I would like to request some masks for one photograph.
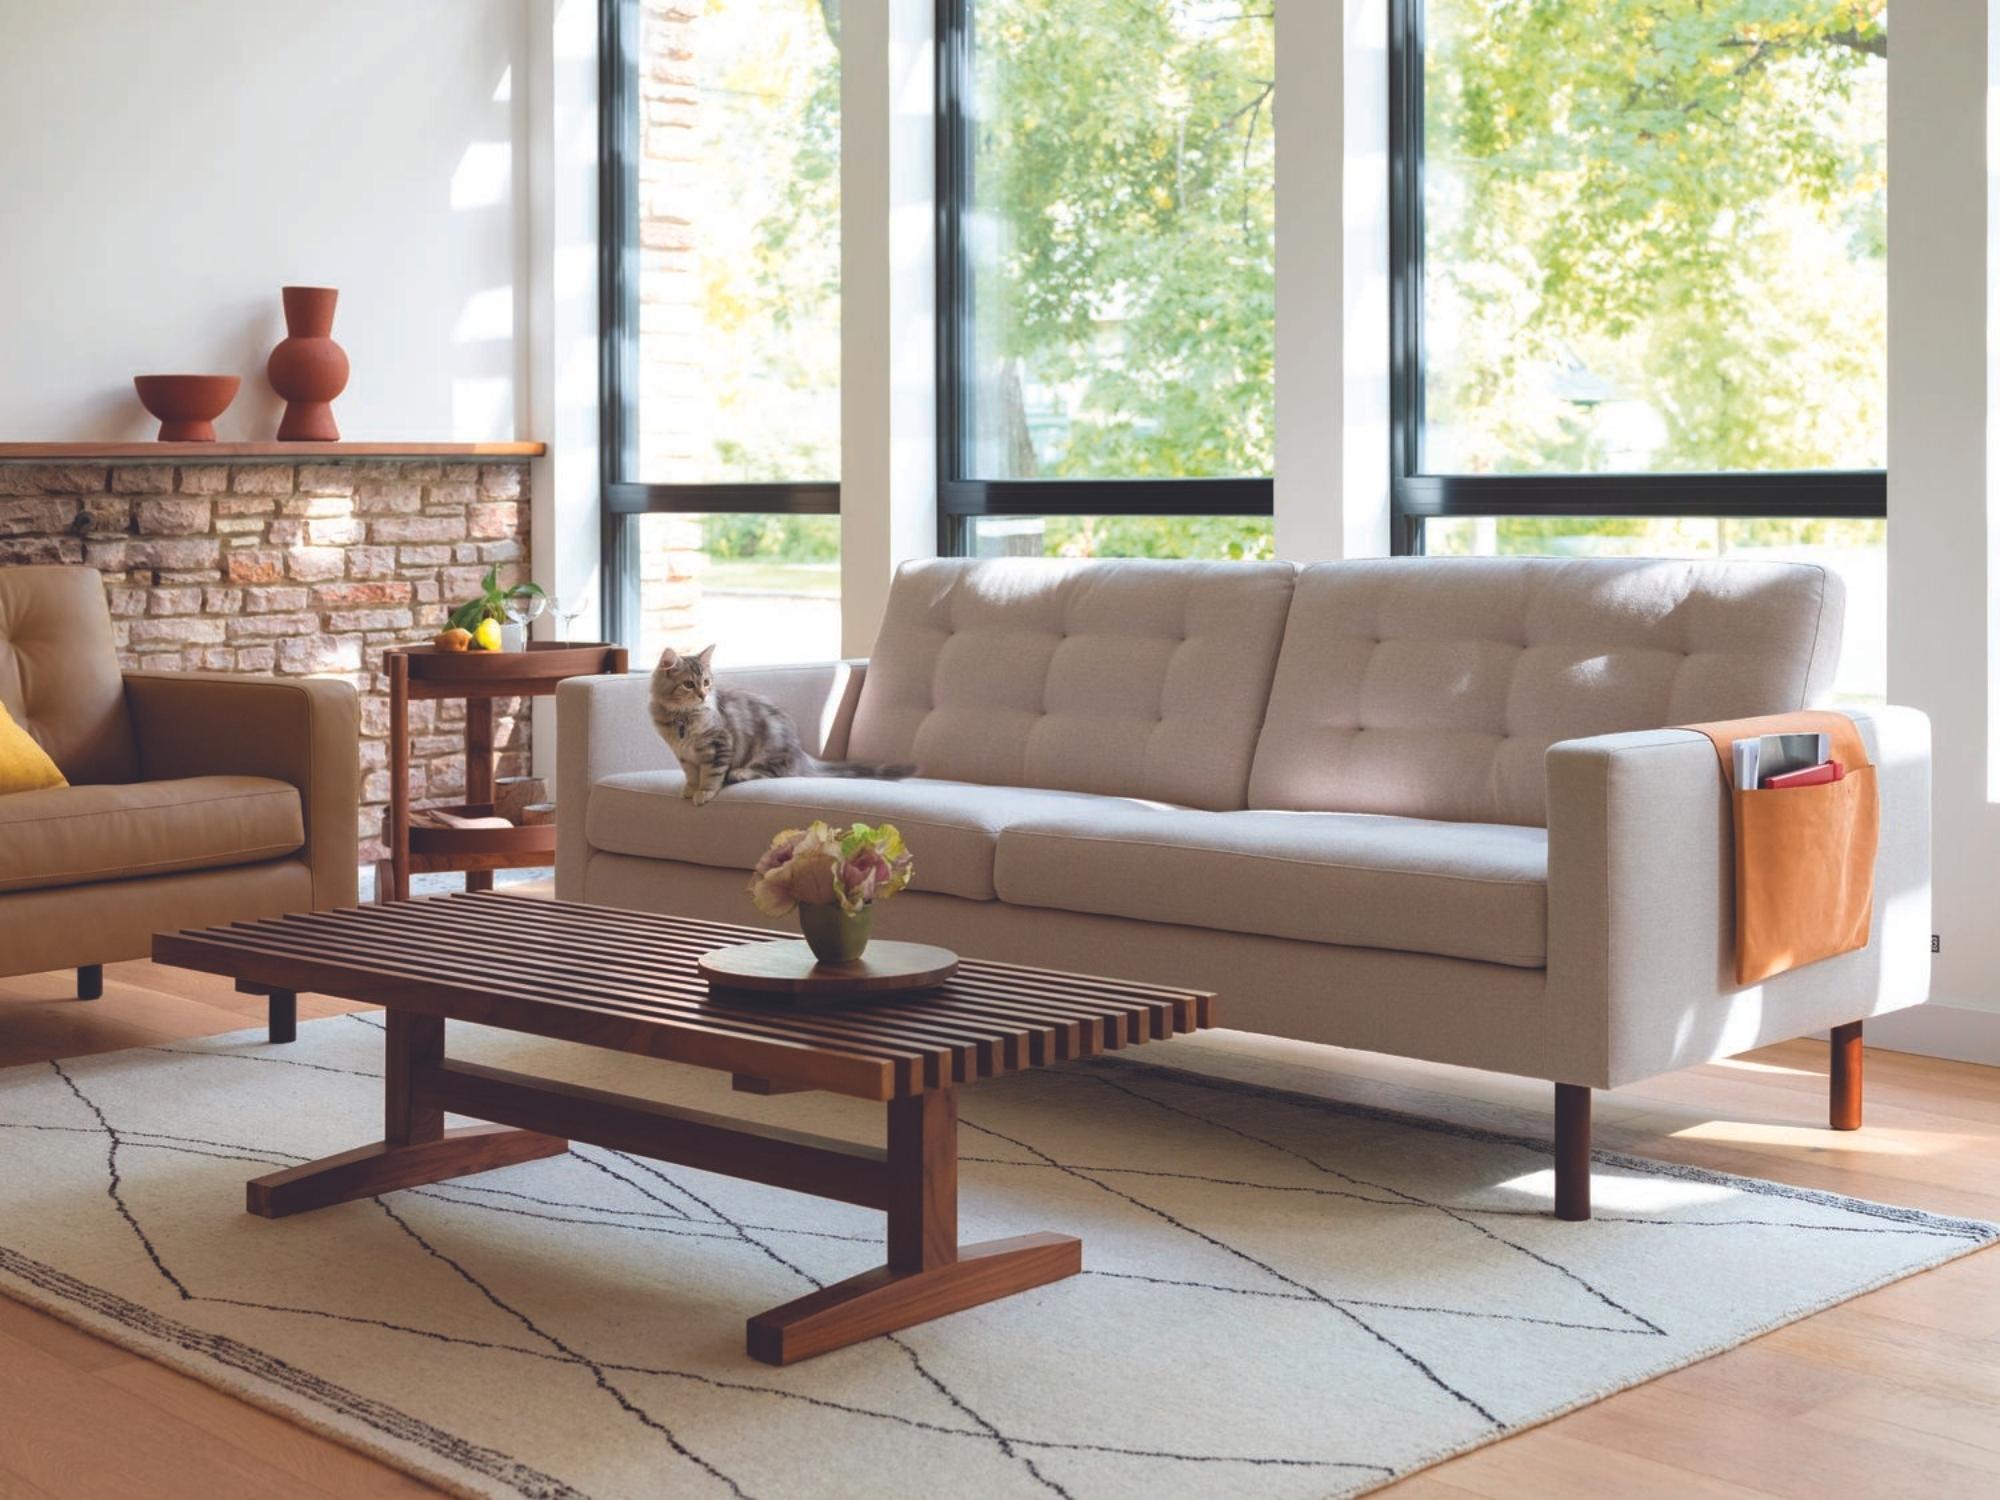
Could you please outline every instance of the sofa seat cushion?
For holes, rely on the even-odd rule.
[[[260,862],[295,852],[304,845],[304,828],[298,792],[289,783],[252,776],[205,776],[175,780],[53,788],[0,798],[0,892],[86,884]]]
[[[893,781],[782,777],[727,786],[712,802],[698,808],[681,795],[683,780],[678,770],[619,773],[601,780],[591,790],[585,824],[590,847],[607,852],[749,871],[779,831],[814,821],[891,823],[901,831],[916,860],[912,888],[976,900],[994,900],[994,846],[1002,829],[1024,818],[1083,818],[1091,808],[1140,811],[1156,805],[1081,794],[921,779]]]
[[[1020,821],[1001,833],[995,889],[1009,903],[1342,945],[1400,950],[1533,968],[1547,964],[1546,831],[1535,827],[1445,822],[1360,814],[1256,811],[1131,813],[1109,808],[1090,814]]]

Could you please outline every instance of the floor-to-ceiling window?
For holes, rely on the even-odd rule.
[[[1392,0],[1395,511],[1402,545],[1434,553],[1683,554],[1811,559],[1840,571],[1848,585],[1847,643],[1837,693],[1848,699],[1881,697],[1886,677],[1886,5],[1883,0],[1564,0],[1563,4],[1497,4],[1490,0]]]
[[[979,554],[1228,557],[1267,556],[1271,547],[1274,272],[1274,6],[1266,0],[939,0],[939,500],[945,549]]]
[[[839,638],[840,316],[838,0],[603,0],[606,539],[613,559],[614,626],[647,663],[665,645],[688,650],[716,642],[718,663],[736,666],[830,655]]]

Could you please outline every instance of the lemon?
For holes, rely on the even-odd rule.
[[[480,622],[473,636],[474,643],[478,649],[489,651],[497,651],[501,649],[501,630],[498,622],[489,618]]]

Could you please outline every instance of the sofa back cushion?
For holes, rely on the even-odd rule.
[[[1544,755],[1552,743],[1572,738],[1793,710],[1807,706],[1827,690],[1839,652],[1844,594],[1838,578],[1817,566],[1775,563],[1499,558],[1358,561],[1313,565],[1301,571],[1248,792],[1250,807],[1366,812],[1525,825],[1546,824]]]
[[[93,569],[79,566],[36,566],[0,570],[0,699],[16,723],[28,730],[73,784],[127,782],[137,779],[137,758],[127,713],[123,682],[101,576]]]
[[[1282,563],[942,559],[905,564],[898,572],[857,706],[846,753],[857,760],[915,762],[926,777],[1141,797],[1211,809],[1241,808],[1292,593],[1294,569]]]

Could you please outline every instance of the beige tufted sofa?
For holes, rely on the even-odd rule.
[[[970,954],[1215,989],[1231,1027],[1543,1078],[1557,1083],[1559,1213],[1588,1216],[1588,1093],[1924,1001],[1929,981],[1929,734],[1925,716],[1907,708],[1853,711],[1880,769],[1883,824],[1871,945],[1744,989],[1732,982],[1731,814],[1710,742],[1673,725],[1791,710],[1824,698],[1840,648],[1840,582],[1816,566],[1729,562],[1404,559],[1316,564],[934,561],[902,568],[871,660],[724,674],[779,701],[827,756],[916,761],[924,775],[905,782],[788,780],[748,782],[695,809],[646,718],[644,677],[579,679],[561,687],[558,888],[562,898],[749,923],[745,874],[777,830],[812,819],[894,821],[917,853],[916,883],[878,918],[877,933],[939,942]]]

